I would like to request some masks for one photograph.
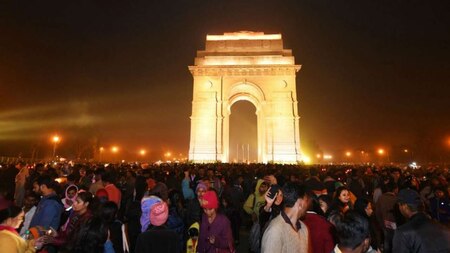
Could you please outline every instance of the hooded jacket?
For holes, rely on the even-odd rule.
[[[264,193],[261,195],[259,192],[259,188],[264,181],[265,180],[259,179],[258,180],[255,189],[254,193],[249,195],[249,196],[245,202],[243,207],[246,213],[252,215],[254,212],[259,218],[259,214],[260,208],[261,206],[265,205],[265,200]]]

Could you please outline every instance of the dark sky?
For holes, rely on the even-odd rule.
[[[300,1],[147,1],[15,1],[11,3],[0,3],[0,155],[14,156],[20,153],[27,158],[34,146],[41,157],[52,153],[49,138],[55,132],[64,138],[58,150],[62,155],[69,156],[82,147],[98,142],[102,146],[120,145],[123,155],[133,156],[139,148],[147,148],[150,158],[158,158],[167,151],[185,156],[188,150],[192,93],[192,78],[186,66],[192,65],[197,50],[204,48],[206,34],[245,30],[282,33],[285,47],[293,50],[297,63],[303,66],[297,77],[297,91],[299,100],[300,128],[303,148],[310,153],[329,152],[337,155],[346,150],[373,150],[379,147],[395,150],[405,147],[416,150],[417,155],[429,160],[442,160],[450,157],[450,146],[443,141],[450,136],[450,10],[448,1],[324,1],[320,0]]]

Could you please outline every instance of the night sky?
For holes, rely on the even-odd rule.
[[[193,64],[196,50],[204,49],[206,35],[245,30],[282,34],[285,48],[292,49],[297,63],[302,65],[297,80],[302,148],[311,155],[322,152],[339,156],[346,150],[372,152],[382,146],[393,155],[405,148],[413,150],[417,159],[424,161],[450,161],[450,9],[448,1],[320,1],[191,1],[15,1],[9,4],[0,3],[0,156],[17,156],[30,157],[33,149],[42,157],[50,155],[52,151],[50,136],[56,132],[63,138],[57,150],[62,156],[73,157],[79,152],[83,158],[89,156],[89,147],[118,145],[124,158],[133,159],[138,149],[145,148],[150,159],[158,159],[166,152],[186,156],[189,148],[190,120],[193,82],[187,66]],[[254,108],[242,107],[234,107],[232,112],[242,116],[254,113]],[[252,122],[256,123],[256,117],[250,117]]]

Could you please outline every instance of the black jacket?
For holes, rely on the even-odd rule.
[[[393,252],[400,253],[446,253],[450,252],[450,233],[448,229],[434,222],[423,213],[419,212],[411,217],[410,220],[398,228],[395,232],[393,242]]]
[[[155,227],[151,226],[147,231],[139,235],[136,244],[135,252],[138,253],[180,253],[182,248],[180,244],[179,235],[173,230],[169,229],[164,225],[159,227]]]

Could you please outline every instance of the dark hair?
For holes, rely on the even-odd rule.
[[[348,191],[350,194],[350,190],[345,186],[341,186],[336,189],[335,194],[333,200],[333,204],[343,204],[339,199],[339,197],[343,191]]]
[[[354,249],[360,245],[365,239],[369,238],[370,233],[369,229],[369,225],[367,219],[355,212],[349,210],[342,218],[337,220],[336,225],[336,229],[339,240],[339,245],[343,247],[348,248]]]
[[[36,181],[39,186],[44,185],[46,185],[46,187],[55,190],[57,187],[57,182],[50,177],[51,176],[45,175],[40,175],[36,180]]]
[[[283,186],[282,190],[283,196],[284,207],[293,207],[296,202],[299,198],[304,198],[306,194],[306,191],[304,186],[299,184],[299,183],[288,182]]]
[[[0,211],[0,223],[2,223],[9,218],[13,218],[18,216],[22,211],[22,210],[20,207],[13,205],[1,210]]]
[[[359,198],[355,201],[354,210],[354,211],[361,215],[365,217],[367,217],[366,211],[365,210],[369,204],[370,203],[371,203],[368,199],[364,198]]]
[[[390,178],[388,183],[384,184],[384,185],[385,192],[392,192],[396,189],[398,188],[398,184],[395,182],[394,182],[393,178]]]
[[[100,206],[99,215],[103,222],[107,224],[110,224],[115,221],[118,210],[118,208],[117,204],[111,201],[107,201]]]
[[[332,199],[330,195],[322,194],[324,195],[320,195],[318,198],[318,200],[321,200],[326,203],[328,207],[330,207],[332,203]]]
[[[111,183],[115,183],[116,179],[115,175],[113,173],[109,172],[104,172],[106,173],[102,174],[102,181],[105,182]]]
[[[95,206],[93,195],[89,192],[80,192],[79,194],[78,192],[77,198],[80,198],[83,202],[87,203],[85,202],[89,203],[88,208],[90,210],[94,210]]]
[[[106,172],[104,168],[99,168],[95,170],[94,173],[96,176],[100,176],[102,179],[103,181],[103,177]]]
[[[108,227],[103,223],[101,219],[97,217],[94,217],[86,223],[82,224],[80,228],[76,233],[74,241],[74,247],[71,252],[76,253],[92,253],[103,252],[104,248],[104,244],[107,239]]]

